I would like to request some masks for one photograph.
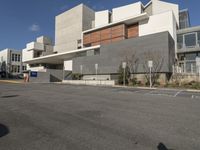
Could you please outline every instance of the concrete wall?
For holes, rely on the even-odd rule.
[[[45,45],[53,45],[53,43],[51,39],[47,37],[43,36],[39,37],[36,39],[36,42],[41,43]]]
[[[102,25],[107,25],[109,22],[109,11],[108,10],[104,10],[104,11],[95,12],[95,27],[104,26]]]
[[[175,4],[162,1],[156,0],[154,0],[153,3],[153,15],[159,14],[162,13],[169,11],[172,11],[177,23],[178,26],[179,24],[179,5]]]
[[[62,70],[52,69],[47,69],[46,72],[37,72],[37,77],[30,77],[30,82],[37,83],[44,83],[55,82],[59,82],[63,80],[63,72]]]
[[[98,74],[116,74],[122,61],[124,61],[127,56],[131,57],[134,53],[139,60],[137,64],[137,73],[144,73],[143,65],[144,61],[148,61],[144,59],[144,54],[148,52],[154,55],[160,54],[160,57],[162,57],[164,61],[161,69],[160,72],[172,72],[172,59],[174,63],[174,43],[172,38],[168,32],[161,32],[163,33],[159,33],[145,36],[141,37],[128,39],[118,42],[107,45],[102,46],[100,50],[100,55],[75,58],[73,60],[73,73],[80,73],[80,65],[83,65],[83,74],[95,74],[95,63],[99,64]]]
[[[139,36],[143,36],[145,35],[157,33],[161,32],[168,31],[174,39],[175,41],[176,39],[176,23],[174,19],[174,17],[172,11],[168,11],[168,12],[163,13],[151,16],[150,16],[148,20],[146,20],[139,22]]]
[[[22,60],[23,62],[33,59],[34,53],[34,51],[33,50],[29,51],[27,49],[23,49],[22,52],[22,57],[23,55]]]
[[[84,5],[82,4],[81,4],[77,6],[57,16],[56,15],[55,32],[55,47],[54,51],[59,52],[57,53],[64,52],[74,50],[78,49],[77,48],[77,40],[82,39],[82,31],[85,30],[90,29],[92,26],[92,20],[94,20],[94,11],[93,11]]]
[[[138,15],[142,13],[142,3],[140,2],[136,2],[138,3],[135,3],[128,5],[112,9],[112,13],[113,11],[112,16],[113,22],[120,21],[120,20],[135,16],[136,15]]]

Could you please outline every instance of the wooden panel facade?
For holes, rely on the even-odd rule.
[[[139,35],[139,29],[138,24],[133,24],[135,25],[127,26],[127,38],[132,38],[140,36]]]
[[[107,44],[118,41],[128,38],[137,37],[138,35],[138,24],[130,25],[132,26],[127,26],[124,24],[121,24],[106,28],[96,31],[90,33],[84,34],[83,38],[83,42],[84,46],[92,46],[104,44]]]

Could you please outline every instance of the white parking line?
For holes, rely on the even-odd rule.
[[[145,93],[145,95],[152,94],[153,94],[154,91],[149,91],[151,92]]]
[[[179,95],[182,91],[178,91],[174,96],[175,97]]]

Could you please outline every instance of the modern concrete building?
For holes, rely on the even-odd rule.
[[[15,76],[21,74],[25,69],[26,71],[26,64],[22,63],[22,52],[18,50],[10,49],[5,49],[0,51],[0,69],[2,73],[3,71],[6,76],[10,75]]]
[[[82,74],[84,79],[110,80],[115,79],[118,74],[118,70],[121,63],[127,59],[129,59],[134,55],[137,59],[137,63],[134,64],[134,74],[136,74],[140,77],[148,72],[148,68],[145,67],[149,59],[154,61],[154,66],[161,64],[156,71],[163,75],[163,81],[172,74],[172,67],[175,63],[177,47],[177,30],[179,27],[179,5],[157,0],[152,0],[147,4],[145,5],[140,2],[112,9],[111,11],[107,10],[96,12],[83,4],[77,6],[57,16],[56,15],[55,32],[55,43],[53,51],[47,55],[34,55],[36,52],[45,50],[36,47],[35,43],[32,44],[30,49],[29,43],[23,51],[23,61],[28,64],[31,71],[37,71],[39,75],[37,79],[43,79],[47,77],[42,74],[48,74],[48,78],[58,79],[59,80],[67,79],[71,73],[78,73]],[[62,70],[62,78],[52,74],[52,69],[61,73]],[[54,81],[49,79],[48,79],[48,81]]]
[[[200,26],[195,26],[197,27],[191,27],[182,29],[177,31],[178,38],[177,41],[178,45],[178,49],[177,52],[179,65],[181,69],[181,73],[186,74],[195,74],[199,72],[199,69],[197,69],[196,59],[200,57]]]

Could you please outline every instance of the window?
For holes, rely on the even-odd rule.
[[[184,35],[185,39],[185,46],[188,47],[195,47],[196,45],[197,40],[196,37],[196,33],[192,33]]]
[[[17,72],[20,73],[20,66],[17,66]]]
[[[193,53],[189,54],[185,54],[186,61],[187,60],[196,60],[197,53],[196,55],[196,53]]]
[[[177,40],[178,49],[184,48],[183,47],[183,35],[178,35]]]
[[[14,61],[14,54],[12,54],[12,61]]]
[[[82,42],[82,40],[80,38],[78,41],[77,39],[77,44],[81,44]]]
[[[200,47],[200,30],[198,33],[198,43]]]
[[[15,65],[13,65],[12,68],[13,73],[16,73],[17,71],[17,66]]]
[[[94,54],[95,55],[100,55],[100,49],[95,49]]]
[[[87,56],[93,56],[94,54],[94,50],[88,50],[87,52]]]
[[[26,70],[26,66],[23,66],[23,70]]]
[[[15,60],[13,61],[17,61],[18,60],[18,56],[19,55],[15,54]]]
[[[22,61],[21,60],[20,54],[18,54],[18,62]]]

